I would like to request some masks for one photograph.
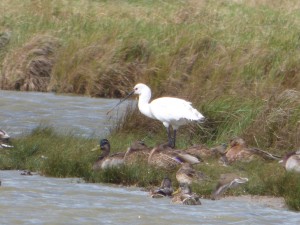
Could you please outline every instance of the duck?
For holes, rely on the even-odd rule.
[[[3,148],[13,148],[13,146],[11,145],[9,145],[9,141],[10,137],[7,132],[1,129],[0,130],[0,149]]]
[[[123,152],[121,152],[110,155],[110,142],[106,139],[101,139],[100,142],[100,148],[102,152],[102,153],[98,158],[96,162],[95,162],[93,166],[93,170],[105,169],[113,167],[117,167],[123,165],[124,163],[124,157],[125,153]]]
[[[190,185],[191,184],[194,182],[197,183],[207,180],[208,178],[205,174],[201,172],[194,169],[190,163],[183,163],[179,169],[176,173],[176,178],[179,183],[186,183]]]
[[[228,161],[225,155],[226,154],[226,150],[228,146],[226,143],[223,143],[219,145],[211,148],[209,148],[206,146],[201,144],[195,145],[192,146],[184,150],[188,153],[195,156],[196,157],[200,160],[203,161],[210,158],[219,158],[219,163],[225,165],[223,166],[227,166],[228,162]]]
[[[285,154],[282,160],[279,161],[283,166],[286,170],[287,171],[292,171],[300,173],[300,150],[296,150],[298,151],[292,151]]]
[[[163,168],[168,170],[172,170],[175,169],[182,164],[182,163],[187,162],[191,164],[196,164],[200,163],[199,159],[193,155],[189,154],[182,150],[176,149],[169,147],[168,143],[167,143],[156,146],[152,149],[149,155],[148,160],[148,164],[156,167]]]
[[[150,195],[153,199],[154,198],[171,197],[173,192],[172,183],[172,181],[167,177],[165,177],[162,181],[160,187],[154,190],[152,190],[150,191]]]
[[[191,205],[201,205],[200,196],[195,193],[193,193],[190,185],[186,183],[180,183],[178,190],[173,193],[173,197],[171,201],[174,203],[178,204]]]
[[[220,178],[213,192],[212,191],[211,199],[214,200],[220,199],[221,197],[228,189],[238,187],[238,186],[247,182],[248,182],[248,178],[245,177],[241,177],[234,173],[229,173],[225,174],[221,174]]]
[[[31,176],[34,174],[29,170],[24,170],[24,171],[20,173],[20,175],[27,176]]]
[[[130,147],[128,147],[126,152],[124,156],[124,163],[128,165],[135,163],[139,163],[143,162],[147,163],[147,160],[150,154],[151,148],[146,145],[143,141],[136,141],[132,143]]]
[[[215,158],[219,156],[219,153],[217,147],[213,148],[208,148],[207,146],[200,144],[196,145],[194,145],[185,149],[186,152],[197,157],[203,161],[203,159],[211,158]],[[218,147],[219,149],[219,146]]]
[[[278,160],[282,157],[276,155],[257,148],[252,148],[247,146],[245,140],[239,137],[235,137],[230,140],[230,142],[229,146],[227,149],[225,155],[228,161],[228,163],[231,163],[237,161],[249,162],[253,160],[258,158],[268,160]]]
[[[237,161],[251,161],[253,157],[253,154],[249,151],[245,141],[241,138],[240,137],[236,137],[232,139],[231,138],[229,147],[226,152],[225,155],[229,163],[231,163]]]

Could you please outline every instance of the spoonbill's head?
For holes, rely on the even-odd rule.
[[[100,142],[100,148],[102,151],[105,150],[103,151],[108,150],[110,149],[110,144],[108,140],[106,139],[101,139]]]
[[[146,85],[141,83],[138,84],[137,83],[133,89],[133,94],[141,95],[142,94],[147,93],[151,93],[151,92],[150,88]]]
[[[129,94],[119,101],[119,103],[115,105],[112,109],[107,112],[108,115],[112,110],[118,106],[127,99],[134,94],[147,96],[147,98],[151,99],[151,92],[150,88],[146,85],[141,83],[137,84],[136,84],[133,89]]]

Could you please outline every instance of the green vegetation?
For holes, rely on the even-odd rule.
[[[194,143],[204,143],[210,146],[225,142],[234,136],[242,136],[248,144],[280,155],[300,147],[300,57],[299,46],[300,26],[299,1],[293,0],[236,1],[228,0],[197,1],[193,0],[182,1],[170,0],[159,1],[133,0],[124,1],[118,0],[107,1],[95,0],[64,1],[20,0],[1,0],[0,5],[0,89],[49,91],[54,91],[58,93],[72,93],[98,97],[122,97],[138,82],[146,83],[151,87],[154,97],[165,95],[177,96],[192,101],[194,106],[206,116],[207,120],[202,126],[195,125],[183,128],[179,131],[178,146],[183,148]],[[94,147],[97,140],[74,137],[73,135],[61,136],[50,130],[44,128],[15,141],[16,148],[0,158],[1,169],[22,168],[38,170],[47,175],[54,176],[77,176],[84,177],[89,181],[119,182],[126,184],[148,185],[157,184],[162,175],[155,177],[158,172],[153,168],[137,171],[141,174],[132,174],[135,168],[123,168],[125,175],[121,178],[115,170],[99,175],[93,173],[90,168],[96,156],[89,150]],[[238,170],[242,168],[246,171],[251,181],[245,187],[246,193],[284,196],[290,207],[299,210],[299,175],[285,173],[276,163],[255,162],[245,165],[235,165],[227,170]],[[123,151],[132,140],[146,138],[147,144],[152,146],[165,140],[165,132],[160,123],[146,118],[135,109],[128,109],[127,113],[119,122],[109,137],[116,151]],[[200,166],[209,175],[217,177],[219,172],[211,167]],[[212,185],[208,184],[201,190],[208,190],[204,194],[210,193]],[[144,181],[137,179],[142,173],[146,177]],[[154,176],[146,175],[148,170],[152,171]],[[44,155],[49,158],[43,161],[40,155]]]
[[[14,140],[12,144],[15,146],[13,149],[1,150],[0,159],[0,169],[28,169],[34,171],[38,171],[42,174],[47,176],[64,177],[82,177],[88,182],[100,182],[139,186],[148,189],[154,186],[159,186],[163,178],[167,176],[172,179],[174,188],[178,187],[175,176],[176,170],[172,171],[165,171],[142,163],[130,165],[125,165],[118,168],[110,168],[105,170],[101,170],[96,172],[92,170],[92,166],[100,153],[100,149],[97,151],[90,151],[97,146],[99,140],[83,138],[69,134],[60,135],[51,128],[42,126],[37,128],[31,133]],[[203,196],[209,198],[217,183],[221,174],[228,173],[235,173],[248,178],[249,182],[235,189],[231,189],[226,193],[229,195],[236,195],[247,194],[258,195],[281,196],[285,198],[287,204],[291,209],[300,210],[299,194],[300,180],[299,174],[288,172],[276,161],[269,161],[257,160],[247,163],[238,162],[226,167],[220,165],[216,159],[211,159],[203,163],[193,167],[209,176],[208,180],[199,184],[193,184],[193,190]],[[132,140],[123,138],[112,137],[111,141],[112,147],[112,153],[126,150]]]

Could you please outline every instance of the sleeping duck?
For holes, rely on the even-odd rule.
[[[200,163],[199,159],[196,157],[181,150],[174,149],[170,147],[166,144],[162,144],[152,149],[148,158],[148,164],[152,165],[166,169],[174,169],[181,165],[182,163],[187,162],[191,164],[195,164]]]

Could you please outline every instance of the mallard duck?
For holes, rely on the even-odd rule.
[[[186,149],[185,151],[190,154],[197,157],[199,160],[204,161],[201,159],[214,158],[220,158],[219,162],[223,164],[223,165],[227,165],[228,161],[225,155],[226,154],[227,144],[223,143],[223,144],[210,148],[207,147],[203,145],[195,145]]]
[[[215,158],[219,157],[222,153],[222,152],[225,152],[227,145],[225,144],[224,144],[211,148],[209,148],[203,145],[194,145],[184,150],[186,151],[186,152],[199,158],[200,159],[211,158]],[[224,154],[226,153],[223,153]]]
[[[168,144],[162,144],[152,149],[148,158],[148,162],[151,166],[152,165],[166,169],[174,169],[183,163],[186,162],[193,164],[201,163],[200,162],[198,158],[187,153],[185,151],[179,150],[174,149],[168,146]]]
[[[296,151],[294,151],[286,153],[282,160],[278,161],[283,165],[286,170],[287,171],[291,171],[300,172],[300,150]]]
[[[175,192],[173,194],[172,202],[175,203],[179,203],[187,205],[201,205],[200,197],[197,194],[193,193],[191,187],[186,183],[181,183],[179,189]]]
[[[187,163],[183,163],[179,169],[176,173],[176,178],[179,183],[185,183],[190,184],[193,182],[200,182],[208,179],[208,177],[203,173],[194,169],[191,164]]]
[[[248,178],[244,178],[237,175],[233,173],[228,173],[230,174],[223,174],[221,175],[218,183],[217,184],[215,189],[212,194],[211,199],[215,200],[220,198],[222,194],[224,194],[229,188],[233,188],[238,187],[238,186],[247,182],[248,182]]]
[[[124,156],[124,160],[125,164],[130,164],[138,162],[139,163],[145,161],[143,162],[147,162],[151,149],[142,141],[136,141],[131,144],[131,145],[127,150]]]
[[[94,163],[93,168],[94,170],[110,168],[111,167],[116,167],[121,165],[124,164],[124,157],[125,153],[121,152],[122,153],[117,153],[110,155],[110,144],[108,140],[106,139],[101,139],[100,142],[100,149],[102,150],[102,154],[98,157],[98,160]]]
[[[157,189],[151,191],[150,194],[152,198],[158,198],[167,197],[165,196],[171,197],[173,192],[172,184],[171,180],[167,177],[165,177],[161,183],[161,186]]]

